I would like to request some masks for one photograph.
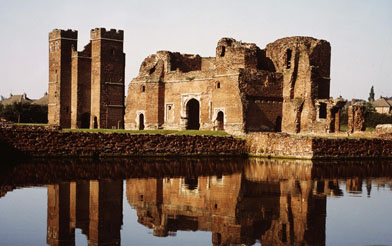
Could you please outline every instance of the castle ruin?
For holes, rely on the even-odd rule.
[[[216,50],[216,57],[203,57],[175,52],[160,51],[145,58],[141,65],[138,75],[129,85],[125,108],[124,103],[124,81],[125,55],[123,51],[123,31],[107,30],[103,28],[91,29],[91,42],[81,51],[77,52],[77,31],[55,29],[49,35],[49,102],[48,117],[49,123],[66,128],[121,128],[137,130],[150,129],[168,129],[223,130],[232,134],[241,134],[258,131],[297,133],[328,132],[339,131],[341,109],[346,102],[341,99],[330,99],[330,42],[309,37],[292,37],[280,39],[267,45],[264,50],[252,43],[244,43],[231,38],[222,38],[218,43]]]
[[[344,103],[341,99],[334,100],[330,99],[330,46],[329,42],[308,37],[292,37],[280,39],[268,45],[265,49],[261,49],[254,44],[240,42],[230,38],[222,38],[218,43],[216,50],[216,57],[206,57],[161,51],[147,57],[142,63],[137,77],[129,84],[125,121],[125,129],[191,129],[222,130],[234,134],[239,134],[255,131],[271,131],[292,133],[311,132],[334,132],[339,130],[339,120],[340,110]]]
[[[104,27],[91,30],[91,42],[85,46],[83,51],[77,52],[77,31],[69,30],[61,30],[55,29],[49,35],[49,91],[48,120],[49,124],[58,125],[64,128],[123,128],[124,104],[125,55],[123,52],[123,30],[119,31],[112,29],[108,31]]]

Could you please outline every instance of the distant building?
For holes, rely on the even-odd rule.
[[[375,108],[376,112],[383,114],[391,114],[392,110],[392,98],[382,97],[381,97],[372,103],[372,104]]]
[[[33,100],[31,104],[45,106],[49,105],[48,104],[48,93],[45,92],[44,96],[39,99],[35,100]]]
[[[0,104],[3,104],[4,106],[8,105],[12,105],[14,103],[25,103],[39,105],[43,106],[47,106],[48,102],[48,94],[46,93],[45,92],[44,96],[37,100],[28,98],[26,93],[20,95],[16,95],[10,94],[10,98],[6,98],[0,101]]]
[[[0,103],[4,105],[4,106],[8,105],[12,105],[14,103],[29,103],[33,102],[33,100],[27,97],[26,93],[20,95],[16,95],[10,94],[10,97],[0,101]]]

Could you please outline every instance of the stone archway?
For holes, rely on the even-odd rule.
[[[192,99],[188,101],[186,105],[186,116],[187,120],[186,127],[187,130],[199,130],[200,126],[200,106],[199,101],[196,100],[196,99]]]
[[[217,125],[215,126],[217,126],[217,130],[224,130],[224,113],[221,111],[219,111],[216,118]]]
[[[138,126],[139,130],[144,130],[145,127],[144,122],[144,114],[140,113],[142,114],[139,114],[139,128]]]

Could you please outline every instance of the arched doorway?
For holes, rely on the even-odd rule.
[[[90,114],[88,113],[83,113],[81,116],[81,128],[83,128],[88,129],[90,125]]]
[[[187,123],[186,128],[186,129],[199,130],[200,126],[199,118],[200,112],[200,108],[199,103],[196,99],[192,99],[190,100],[189,100],[186,106]]]
[[[139,114],[139,130],[144,130],[144,126],[145,128],[144,123],[144,114]]]
[[[217,120],[217,130],[224,130],[224,113],[221,111],[219,111],[217,115],[216,122]]]

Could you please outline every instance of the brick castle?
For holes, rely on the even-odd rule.
[[[222,130],[234,134],[240,134],[257,131],[269,131],[294,133],[313,132],[334,132],[339,130],[340,111],[345,103],[342,99],[330,99],[330,42],[309,37],[292,37],[280,39],[267,45],[263,50],[254,44],[240,42],[230,38],[223,38],[218,42],[215,58],[161,51],[149,56],[142,62],[138,76],[130,82],[126,102],[124,104],[124,79],[125,57],[123,50],[123,31],[111,30],[107,31],[103,28],[91,29],[91,41],[81,52],[77,52],[77,31],[53,30],[49,35],[49,124],[59,125],[66,128],[114,128],[137,129],[189,129]]]

